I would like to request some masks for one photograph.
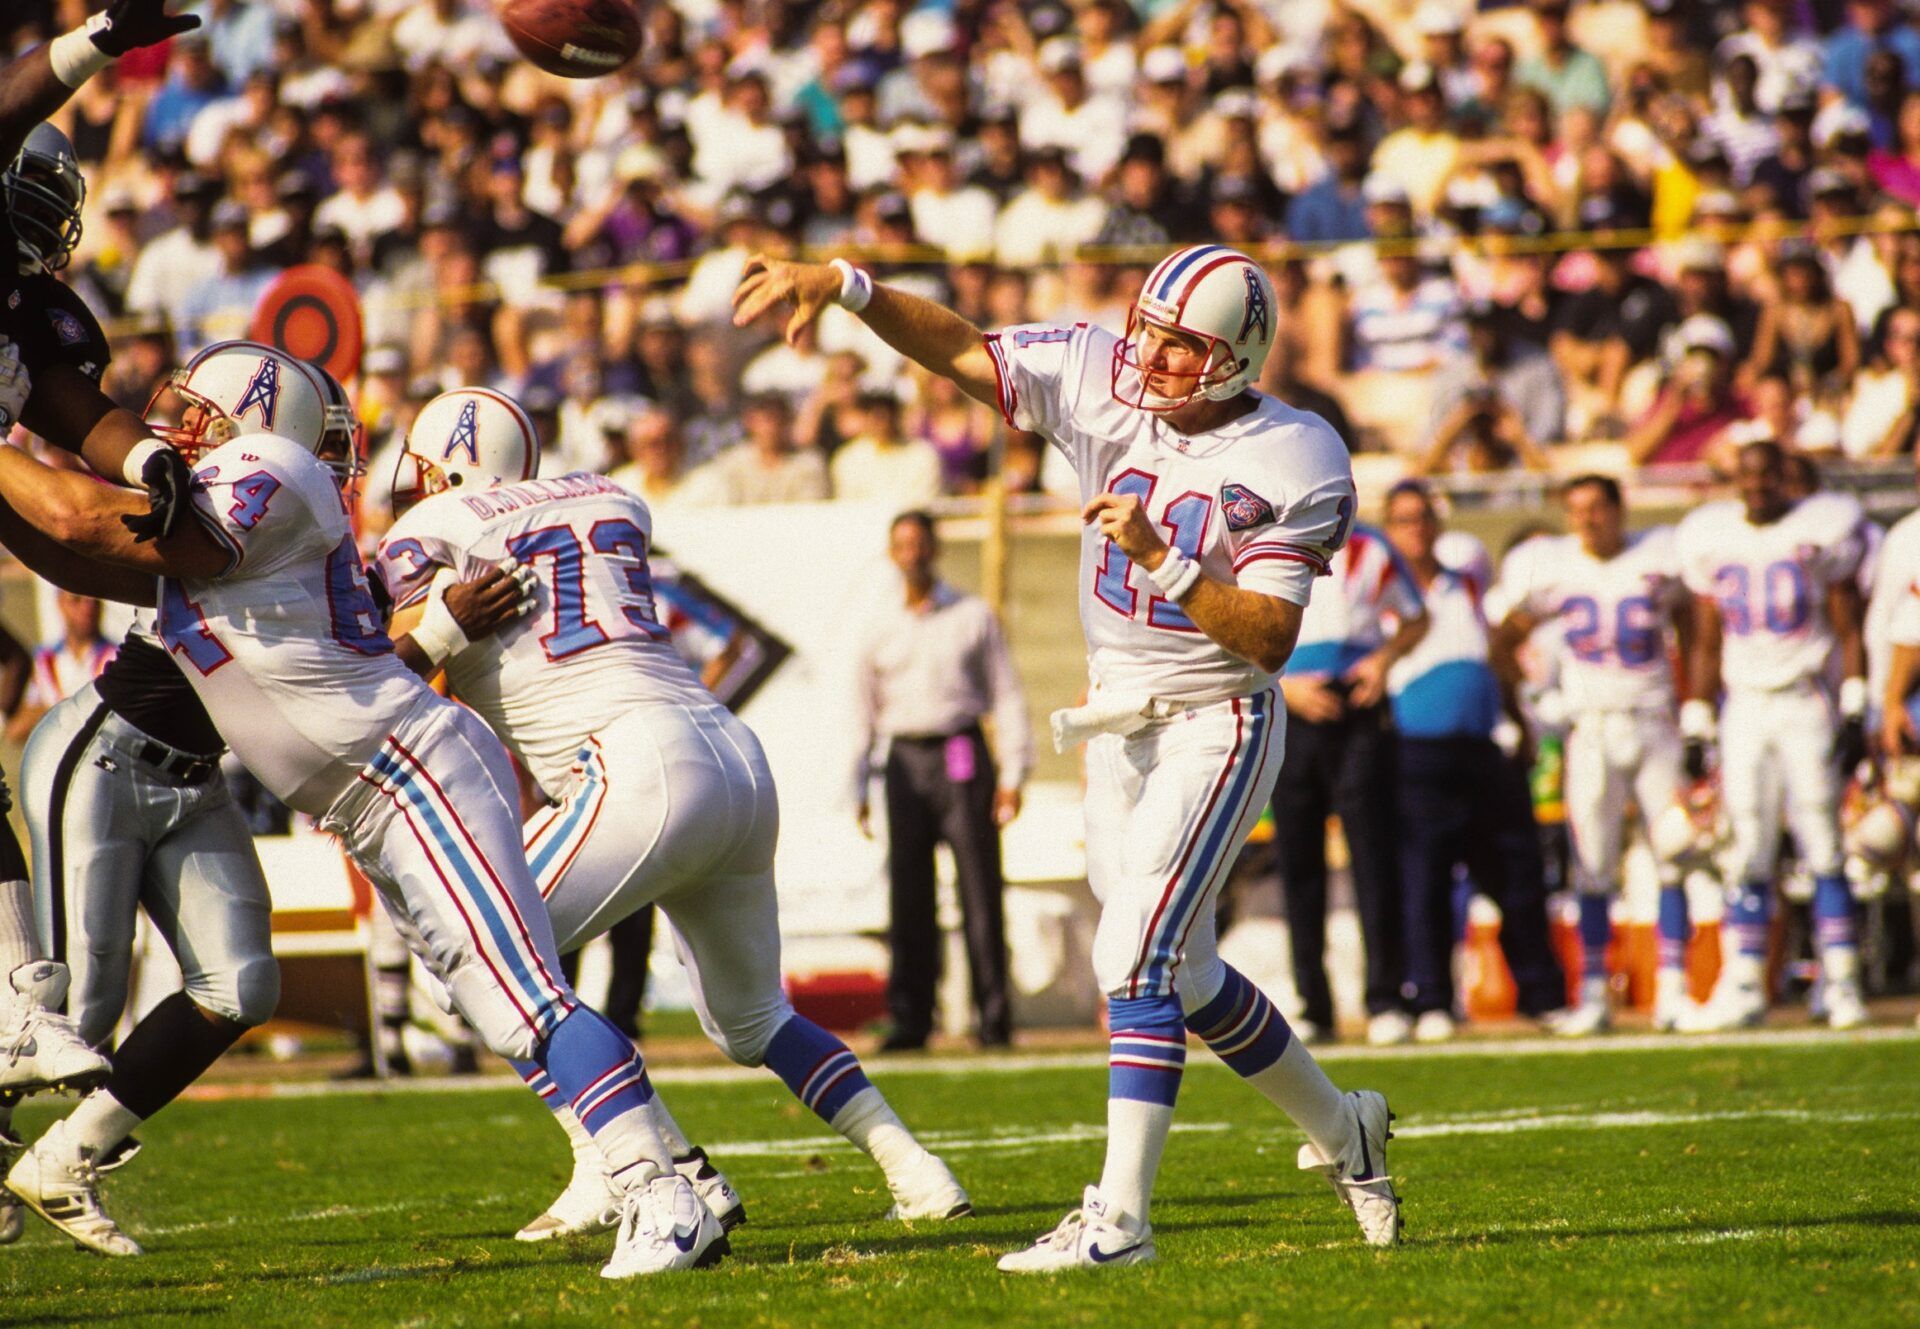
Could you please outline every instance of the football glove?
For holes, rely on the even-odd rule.
[[[152,452],[142,464],[140,478],[148,496],[149,508],[147,513],[122,515],[121,521],[132,532],[137,543],[165,538],[174,531],[184,510],[189,503],[193,476],[183,455],[170,446]]]
[[[201,26],[200,18],[188,14],[170,15],[166,12],[166,0],[112,0],[103,14],[89,24],[87,30],[89,38],[98,49],[108,56],[117,58],[136,48],[151,46]]]

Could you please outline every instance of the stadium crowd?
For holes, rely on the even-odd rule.
[[[113,393],[137,408],[184,348],[237,329],[275,271],[305,261],[340,269],[360,288],[369,322],[364,408],[378,443],[441,385],[489,382],[530,402],[566,465],[620,472],[657,505],[864,497],[910,505],[978,488],[999,445],[1013,491],[1061,486],[1033,436],[1008,435],[992,412],[917,374],[846,316],[790,349],[770,325],[732,329],[727,302],[749,252],[852,252],[983,324],[1086,319],[1119,326],[1147,265],[1171,244],[1206,239],[1254,247],[1273,261],[1287,344],[1269,361],[1267,384],[1330,417],[1359,450],[1398,451],[1408,470],[1438,476],[1548,466],[1565,443],[1613,440],[1633,463],[1723,462],[1730,445],[1762,434],[1841,459],[1910,453],[1920,404],[1920,32],[1895,0],[1600,0],[1475,7],[1460,0],[1096,0],[935,4],[690,0],[646,6],[643,53],[615,77],[554,80],[519,59],[480,0],[207,0],[202,30],[124,61],[81,91],[66,119],[92,185],[86,237],[69,277],[117,321]],[[8,6],[15,50],[80,20],[83,0]]]
[[[107,390],[136,412],[193,347],[243,332],[260,293],[285,267],[316,262],[348,276],[364,303],[367,345],[357,397],[376,454],[366,492],[374,519],[400,438],[423,402],[457,384],[492,385],[524,401],[544,434],[548,471],[604,470],[660,508],[855,498],[906,510],[978,490],[994,470],[1010,491],[1075,497],[1071,468],[946,380],[919,372],[838,307],[790,346],[773,318],[735,329],[730,300],[751,253],[843,254],[985,326],[1086,320],[1119,330],[1148,267],[1175,244],[1240,245],[1269,263],[1282,311],[1261,386],[1322,415],[1390,477],[1561,471],[1701,464],[1726,473],[1740,445],[1767,438],[1835,467],[1914,454],[1920,417],[1920,25],[1896,0],[1536,0],[1508,5],[1455,0],[953,0],[680,0],[643,6],[644,50],[617,76],[570,83],[521,61],[483,0],[206,0],[201,30],[127,57],[83,87],[62,117],[89,179],[86,234],[66,276],[107,319],[115,350]],[[1282,833],[1306,1030],[1331,1028],[1331,995],[1320,969],[1324,818],[1344,797],[1310,754],[1346,752],[1351,719],[1294,673],[1287,697],[1303,735],[1284,787],[1323,811]],[[1367,1009],[1394,1028],[1454,1004],[1438,960],[1448,935],[1437,903],[1404,957],[1395,866],[1375,863]],[[1550,870],[1527,852],[1510,861],[1532,940],[1507,940],[1527,1014],[1550,1014],[1565,990],[1539,914]],[[1439,509],[1419,487],[1368,504],[1400,556],[1418,565],[1441,536]],[[16,52],[84,20],[85,0],[26,0],[0,19]],[[1449,792],[1444,770],[1425,785],[1401,773],[1407,806]],[[1530,831],[1516,764],[1513,806],[1493,835]]]

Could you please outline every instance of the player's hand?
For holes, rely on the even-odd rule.
[[[448,586],[444,595],[446,607],[470,642],[488,636],[521,617],[532,607],[533,569],[512,561],[489,569],[477,577]]]
[[[1916,748],[1916,736],[1912,720],[1905,706],[1885,708],[1882,717],[1880,739],[1882,750],[1887,758],[1896,759],[1909,755]]]
[[[1345,715],[1345,701],[1338,691],[1319,678],[1304,677],[1282,678],[1281,683],[1284,702],[1288,711],[1311,723],[1330,723],[1340,720]]]
[[[1832,753],[1843,779],[1848,778],[1869,754],[1870,746],[1867,734],[1865,716],[1854,715],[1843,718],[1834,739]]]
[[[1347,699],[1353,706],[1362,708],[1374,706],[1385,696],[1389,664],[1385,651],[1374,651],[1356,662],[1343,677],[1349,685]]]
[[[0,337],[0,435],[4,435],[20,418],[32,389],[30,374],[20,358],[17,345],[8,338]]]
[[[147,492],[149,509],[146,513],[122,515],[121,521],[132,533],[137,544],[162,539],[172,534],[189,504],[193,475],[184,456],[173,447],[162,447],[148,456],[141,469],[141,481]]]
[[[804,330],[829,305],[838,299],[841,288],[841,273],[829,265],[786,261],[756,255],[750,259],[732,299],[734,327],[745,327],[784,301],[794,308],[783,333],[788,344],[795,344]]]
[[[1708,742],[1703,739],[1691,738],[1686,740],[1684,745],[1683,768],[1688,780],[1695,782],[1706,780],[1709,771]]]
[[[860,834],[865,838],[870,840],[873,838],[869,803],[863,799],[858,805],[856,811],[856,821]]]
[[[1151,571],[1164,559],[1168,546],[1147,516],[1140,498],[1133,495],[1119,495],[1109,492],[1097,496],[1086,505],[1082,513],[1083,524],[1096,525],[1100,533],[1120,548],[1129,559]]]
[[[1022,792],[1018,789],[997,789],[993,803],[993,816],[996,827],[1004,828],[1019,816],[1023,805]]]
[[[89,26],[89,36],[94,45],[105,54],[117,58],[136,48],[151,46],[201,26],[201,19],[190,14],[167,14],[167,0],[112,0],[103,15]]]

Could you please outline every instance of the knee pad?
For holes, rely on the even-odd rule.
[[[1104,995],[1127,997],[1154,995],[1145,991],[1131,992],[1137,972],[1142,969],[1142,955],[1147,943],[1147,927],[1152,910],[1140,908],[1137,902],[1138,892],[1124,887],[1113,892],[1103,907],[1092,949],[1092,966],[1097,984]],[[1151,903],[1158,904],[1157,895]]]
[[[226,970],[189,979],[185,985],[186,994],[202,1009],[248,1027],[255,1027],[270,1019],[277,1007],[281,988],[280,969],[273,956],[267,954],[248,958]]]
[[[783,993],[777,1001],[765,1003],[757,1010],[736,1015],[729,1012],[725,1018],[709,1009],[699,1013],[703,1030],[720,1051],[736,1064],[756,1067],[764,1064],[767,1047],[776,1033],[795,1012]]]
[[[447,986],[457,1008],[491,1051],[510,1060],[531,1061],[543,1038],[528,1016],[521,1012],[488,974],[471,965],[464,965],[448,976]]]

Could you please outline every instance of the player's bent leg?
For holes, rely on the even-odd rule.
[[[1684,1031],[1701,1032],[1754,1026],[1763,1022],[1767,1006],[1766,961],[1772,920],[1773,878],[1777,863],[1783,789],[1777,766],[1777,748],[1769,729],[1781,721],[1772,711],[1774,698],[1734,694],[1729,695],[1721,721],[1721,767],[1723,795],[1733,845],[1726,902],[1721,925],[1723,966],[1713,994],[1703,1006],[1686,1010],[1677,1024]]]
[[[1566,744],[1565,799],[1573,856],[1582,962],[1579,1002],[1552,1026],[1557,1036],[1588,1037],[1607,1028],[1611,1017],[1606,960],[1613,935],[1611,904],[1618,887],[1629,782],[1641,755],[1634,715],[1620,712],[1592,712],[1578,717]]]
[[[1676,865],[1663,861],[1660,865],[1659,890],[1656,913],[1657,956],[1653,1027],[1660,1032],[1675,1029],[1687,1005],[1686,953],[1691,931],[1688,904],[1682,872]],[[1674,724],[1664,715],[1640,717],[1642,739],[1639,765],[1633,773],[1633,794],[1647,833],[1651,836],[1655,819],[1680,799],[1683,773],[1683,745]]]

